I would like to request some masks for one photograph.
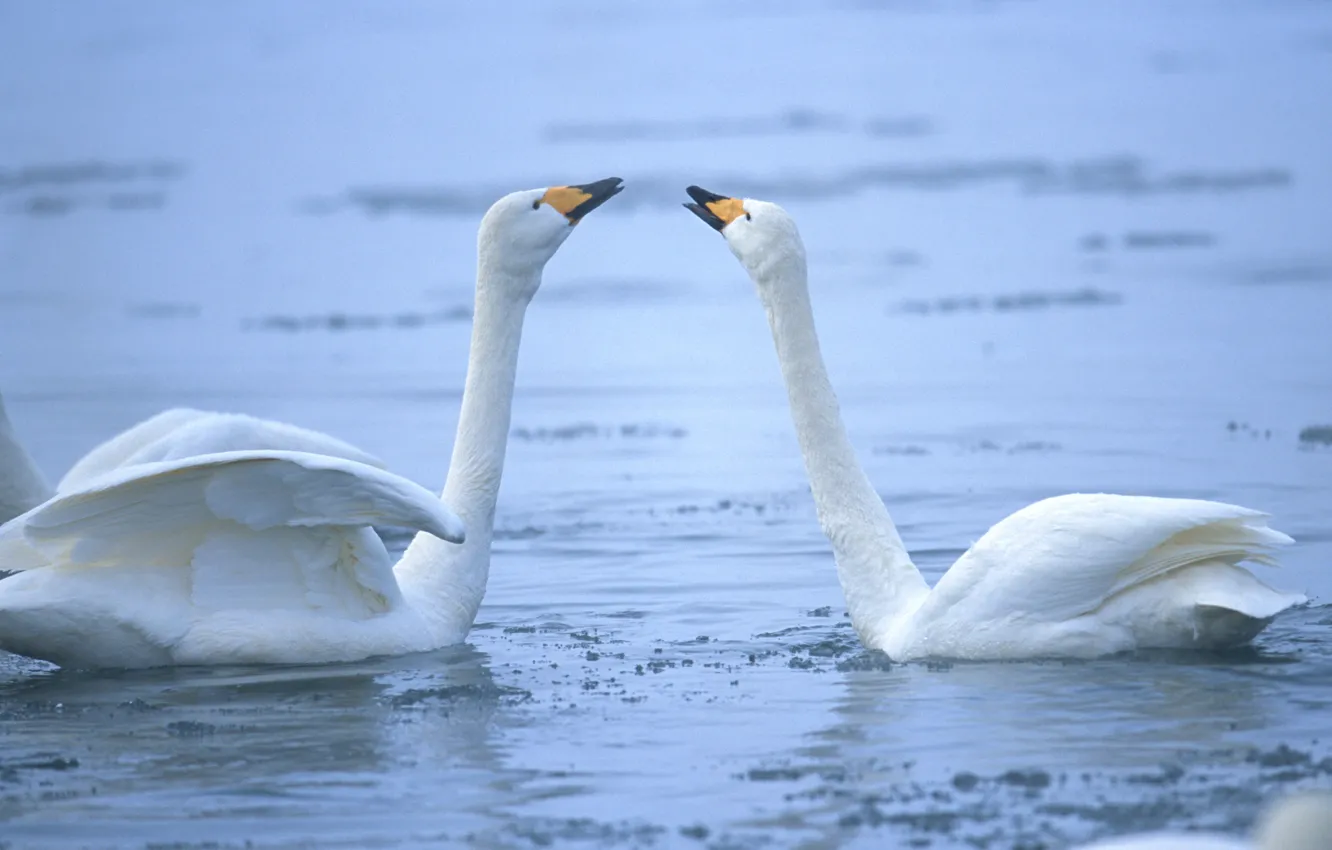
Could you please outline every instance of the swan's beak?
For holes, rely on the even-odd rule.
[[[584,216],[623,190],[622,178],[612,177],[586,184],[548,188],[540,201],[548,204],[567,218],[571,226],[577,224]]]
[[[719,232],[736,219],[746,214],[742,201],[736,198],[722,196],[695,185],[687,187],[686,192],[696,203],[683,205],[701,219]]]

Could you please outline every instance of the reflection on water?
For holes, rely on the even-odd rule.
[[[561,249],[528,315],[489,593],[468,646],[420,656],[330,667],[82,673],[0,656],[0,847],[376,846],[1047,847],[1160,826],[1244,831],[1261,802],[1291,787],[1332,784],[1326,717],[1332,705],[1332,450],[1327,223],[1330,56],[1309,34],[1332,29],[1329,9],[1135,3],[1100,12],[1045,3],[670,6],[372,4],[197,5],[156,16],[109,0],[73,19],[30,4],[0,34],[0,63],[25,70],[0,87],[0,109],[15,122],[0,163],[0,384],[12,419],[51,478],[105,436],[169,405],[221,408],[294,421],[348,438],[431,488],[443,481],[469,338],[476,216],[501,192],[622,173],[629,188]],[[1297,541],[1266,581],[1314,596],[1243,651],[1216,655],[1149,653],[1082,663],[896,665],[856,643],[810,498],[760,306],[723,244],[678,208],[688,183],[783,201],[807,240],[820,334],[852,437],[923,571],[933,582],[990,524],[1027,503],[1061,492],[1098,490],[1223,499],[1268,511]]]

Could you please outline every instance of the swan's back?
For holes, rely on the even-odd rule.
[[[1277,593],[1237,565],[1245,560],[1274,566],[1273,549],[1293,541],[1267,526],[1267,515],[1235,505],[1199,500],[1099,494],[1073,494],[1046,499],[1022,509],[994,526],[956,562],[900,631],[894,648],[905,657],[936,655],[970,658],[1098,655],[1144,646],[1189,646],[1236,643],[1249,639],[1275,614],[1306,599],[1301,595]]]
[[[173,408],[157,414],[127,429],[90,450],[71,467],[56,486],[59,491],[66,492],[77,489],[103,474],[124,465],[128,458],[146,446],[165,437],[177,429],[211,415],[209,412],[187,408]]]
[[[131,465],[176,460],[194,456],[236,451],[263,450],[303,452],[345,459],[379,468],[385,467],[382,461],[346,442],[321,432],[284,423],[240,414],[203,411],[187,408],[174,408],[150,417],[96,447],[76,463],[58,484],[58,491],[64,493],[84,487],[105,473]]]

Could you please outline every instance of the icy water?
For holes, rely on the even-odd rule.
[[[1095,837],[1170,826],[1244,832],[1263,801],[1297,787],[1332,784],[1332,444],[1332,271],[1332,5],[1325,3],[768,2],[435,4],[98,2],[77,8],[9,1],[0,5],[0,380],[15,423],[52,480],[97,441],[169,405],[238,410],[324,429],[363,446],[429,487],[442,485],[465,365],[475,224],[489,202],[513,189],[621,175],[627,191],[587,219],[551,264],[527,323],[489,595],[468,645],[434,654],[344,666],[86,673],[0,656],[0,847],[919,847],[1060,848]],[[858,452],[931,581],[995,520],[1044,495],[1097,490],[1222,499],[1266,510],[1298,541],[1268,581],[1315,596],[1240,653],[1151,654],[1086,663],[894,664],[856,644],[813,512],[761,308],[722,240],[679,207],[686,184],[781,201],[802,222],[824,348]]]

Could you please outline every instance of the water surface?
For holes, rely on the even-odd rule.
[[[1327,246],[1332,8],[1256,1],[1221,4],[898,3],[454,4],[97,4],[68,17],[48,6],[0,5],[0,384],[13,419],[52,480],[97,441],[171,404],[242,411],[330,430],[432,488],[443,483],[465,365],[476,219],[496,196],[512,189],[622,175],[629,189],[586,221],[551,264],[527,322],[490,589],[469,644],[429,655],[330,667],[86,673],[0,656],[0,844],[16,847],[549,847],[1050,847],[1160,826],[1245,831],[1263,800],[1297,787],[1332,783],[1327,717],[1332,698],[1332,453],[1315,428],[1332,423],[1332,254]],[[992,523],[1031,501],[1066,491],[1110,491],[1220,499],[1262,509],[1299,541],[1265,579],[1316,598],[1271,626],[1250,649],[1219,655],[1156,653],[1084,663],[894,665],[856,644],[803,475],[764,318],[745,277],[718,237],[678,207],[686,184],[780,200],[801,221],[821,336],[853,442],[931,581]]]

